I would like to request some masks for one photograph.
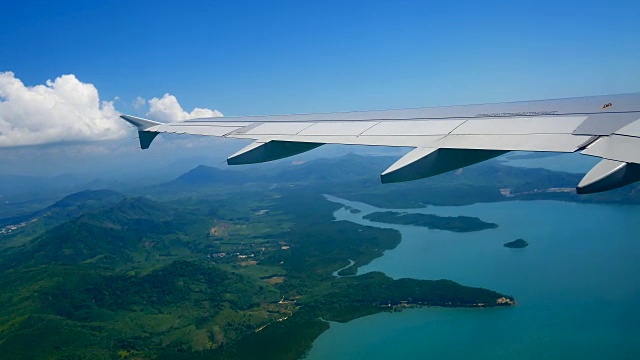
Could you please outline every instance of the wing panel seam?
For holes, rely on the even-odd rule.
[[[363,131],[359,133],[359,134],[355,136],[358,137],[362,136],[362,134],[368,131],[374,127],[380,124],[382,122],[377,122],[375,123]]]

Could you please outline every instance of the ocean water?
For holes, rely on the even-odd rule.
[[[483,220],[499,224],[499,228],[463,234],[417,227],[374,223],[361,218],[369,213],[382,210],[365,204],[327,196],[329,200],[362,210],[356,215],[342,208],[335,213],[336,219],[368,225],[398,229],[402,235],[402,243],[368,265],[360,268],[359,273],[381,271],[394,278],[450,279],[465,285],[489,288],[516,297],[517,305],[511,308],[489,309],[458,309],[424,308],[372,315],[343,324],[332,323],[331,328],[316,340],[306,359],[383,359],[396,358],[419,359],[568,359],[640,359],[640,206],[579,204],[549,201],[504,202],[456,207],[430,207],[403,211],[452,216],[462,215],[479,217]],[[522,237],[530,243],[525,249],[505,249],[503,243]]]

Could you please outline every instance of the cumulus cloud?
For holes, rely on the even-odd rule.
[[[143,98],[139,96],[137,96],[132,105],[135,109],[139,109],[144,106],[146,105],[146,100]]]
[[[209,117],[221,117],[224,115],[217,110],[213,110],[205,108],[195,108],[189,113],[182,108],[175,96],[165,93],[163,97],[161,98],[154,97],[148,101],[150,109],[147,115],[151,119],[166,122],[188,120],[186,119]]]
[[[118,98],[111,101],[100,100],[98,91],[93,84],[83,83],[72,74],[62,76],[35,86],[27,86],[11,72],[0,72],[0,148],[86,141],[119,139],[131,134],[128,124],[119,119],[120,113],[116,109],[114,103]],[[139,96],[130,104],[135,110],[141,110],[149,106],[147,116],[155,120],[164,121],[178,121],[194,118],[224,116],[218,111],[205,108],[195,108],[189,113],[181,107],[175,96],[167,93],[160,98],[155,97],[148,101]]]
[[[73,75],[64,75],[40,85],[26,86],[11,72],[0,72],[0,147],[35,145],[50,143],[95,140],[105,140],[121,138],[127,134],[127,125],[118,118],[120,114],[116,111],[113,101],[101,101],[97,90],[94,85],[81,82]]]

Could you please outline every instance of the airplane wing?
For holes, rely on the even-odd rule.
[[[593,193],[617,188],[640,180],[640,93],[616,95],[506,103],[393,110],[260,116],[202,118],[170,123],[163,123],[127,115],[120,116],[138,128],[141,149],[146,149],[159,133],[190,134],[256,140],[252,144],[232,155],[226,160],[229,165],[265,162],[298,154],[325,144],[344,144],[411,147],[415,148],[382,173],[382,183],[407,181],[436,175],[486,160],[511,151],[578,152],[603,159],[583,179],[577,187],[577,193]]]

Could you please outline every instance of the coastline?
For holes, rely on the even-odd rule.
[[[454,345],[450,340],[462,338],[472,342],[481,360],[495,358],[499,352],[482,347],[487,343],[495,344],[492,349],[510,349],[510,344],[518,344],[519,350],[503,356],[523,356],[528,359],[544,356],[550,351],[558,353],[577,345],[588,335],[590,326],[609,330],[613,314],[623,311],[635,313],[635,306],[615,299],[628,299],[631,284],[621,285],[629,282],[626,273],[638,270],[633,254],[638,254],[639,246],[623,235],[640,209],[628,205],[590,204],[550,200],[526,201],[517,202],[482,203],[466,207],[431,205],[418,210],[445,216],[453,214],[479,215],[486,221],[500,220],[497,234],[473,233],[468,236],[404,225],[374,224],[340,210],[335,213],[336,219],[371,226],[382,226],[401,230],[402,244],[359,270],[359,275],[372,271],[382,271],[394,278],[402,278],[416,274],[420,278],[450,278],[465,284],[506,290],[519,298],[513,311],[470,312],[463,309],[426,308],[416,312],[412,309],[404,315],[377,315],[345,324],[336,324],[319,338],[307,359],[314,360],[334,356],[338,353],[362,356],[372,359],[383,359],[393,352],[415,357],[450,356],[468,357],[471,353]],[[621,336],[607,333],[593,341],[579,353],[585,358],[594,359],[602,356],[608,344],[618,344],[616,355],[638,352],[629,349],[629,342],[638,327],[630,323],[616,325],[628,330],[628,335]],[[535,246],[524,252],[504,251],[503,242],[520,237],[535,241]],[[401,211],[406,209],[378,208],[367,204],[329,196],[328,199],[364,210],[360,215],[377,211]],[[469,321],[485,328],[489,332],[506,331],[505,338],[479,337],[465,324]],[[616,257],[616,266],[593,267],[594,254],[606,254]],[[610,224],[617,224],[615,233],[597,223],[584,224],[583,217],[607,219]],[[430,350],[420,345],[425,337],[437,339]],[[394,337],[394,345],[390,346],[383,334]],[[575,244],[573,232],[580,233],[580,244]],[[549,337],[535,338],[540,332],[554,334]],[[576,258],[575,245],[583,249]],[[616,237],[616,247],[607,240]],[[527,337],[536,339],[531,346]],[[434,316],[442,319],[432,324]],[[464,269],[452,264],[465,264]],[[469,273],[468,268],[480,270]],[[577,228],[570,224],[583,224]]]

